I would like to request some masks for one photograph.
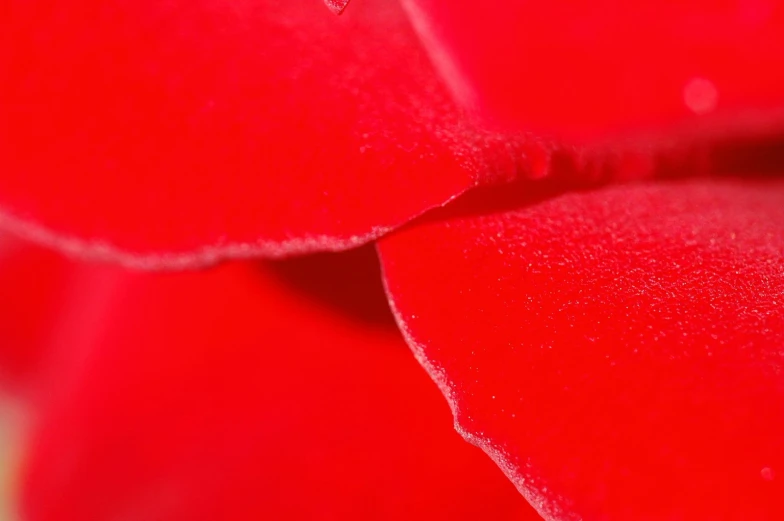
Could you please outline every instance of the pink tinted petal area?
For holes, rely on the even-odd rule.
[[[171,274],[137,274],[115,271],[114,290],[107,298],[105,278],[82,277],[83,306],[97,313],[61,336],[61,346],[81,359],[70,377],[51,386],[50,408],[33,441],[24,484],[23,514],[28,521],[61,519],[118,520],[312,520],[489,519],[531,521],[539,518],[489,460],[454,433],[449,412],[435,388],[410,355],[387,309],[373,250],[364,249],[345,257],[305,259],[288,265],[233,264],[202,272]]]
[[[574,193],[506,211],[491,211],[495,194],[474,198],[440,219],[409,227],[380,241],[379,249],[388,292],[410,345],[451,402],[464,437],[486,450],[547,520],[631,521],[718,519],[730,521],[770,521],[784,518],[784,206],[784,182],[727,180],[628,185],[592,192]]]
[[[533,129],[579,139],[624,135],[627,130],[655,131],[683,124],[707,132],[730,132],[737,122],[756,130],[784,122],[784,77],[779,72],[784,53],[784,2],[776,0],[752,0],[644,1],[604,0],[588,2],[541,1],[511,2],[503,0],[476,1],[402,0],[426,44],[459,99],[492,122],[510,128]]]
[[[316,250],[344,249],[368,241],[474,185],[479,180],[516,166],[495,161],[489,169],[487,154],[498,154],[510,164],[509,139],[490,143],[466,124],[431,65],[397,2],[362,0],[339,19],[312,0],[122,2],[98,0],[78,0],[71,2],[8,0],[0,14],[0,224],[17,228],[32,238],[74,251],[117,257],[129,263],[158,266],[197,264],[225,256],[279,256]]]

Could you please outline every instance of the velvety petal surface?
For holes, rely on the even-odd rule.
[[[589,140],[610,136],[628,137],[628,130],[647,133],[678,129],[685,132],[714,133],[737,132],[737,124],[756,131],[784,124],[784,76],[778,73],[784,54],[784,2],[776,0],[707,0],[676,2],[606,0],[589,2],[537,2],[402,0],[431,53],[458,98],[494,124]]]
[[[478,182],[523,170],[528,160],[512,138],[479,133],[466,122],[437,76],[397,2],[363,0],[337,18],[315,0],[263,1],[125,1],[81,0],[70,2],[8,0],[0,14],[0,225],[15,227],[30,237],[71,251],[88,252],[147,266],[178,266],[208,262],[224,256],[281,256],[315,250],[341,250],[368,241],[431,207],[439,205]]]
[[[784,184],[781,180],[727,181],[636,184],[565,195],[504,210],[497,209],[498,193],[476,194],[442,215],[384,238],[378,243],[387,290],[409,344],[448,398],[463,436],[484,449],[548,520],[648,521],[705,519],[771,521],[784,517]]]
[[[85,293],[98,292],[95,302],[83,301],[82,307],[96,313],[59,337],[67,352],[81,353],[66,384],[60,378],[50,389],[50,408],[33,441],[26,474],[23,513],[29,521],[60,519],[251,520],[310,520],[489,519],[531,521],[539,518],[492,463],[454,432],[448,410],[432,383],[416,364],[395,327],[382,291],[374,250],[365,249],[344,256],[308,258],[285,264],[233,264],[202,272],[171,274],[116,273],[111,294],[92,285],[89,272],[81,280]]]

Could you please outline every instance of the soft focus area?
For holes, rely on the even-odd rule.
[[[417,514],[432,519],[472,519],[492,510],[494,519],[536,519],[536,515],[481,451],[464,443],[452,428],[448,406],[411,356],[397,330],[384,295],[373,248],[274,263],[237,262],[185,274],[153,274],[71,260],[6,236],[1,272],[10,275],[3,279],[2,345],[6,371],[3,416],[3,496],[8,517],[19,506],[24,519],[204,519],[347,519],[355,516],[394,520]],[[18,429],[29,427],[23,440]]]

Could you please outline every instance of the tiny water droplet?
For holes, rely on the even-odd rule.
[[[775,477],[775,472],[769,467],[765,467],[761,469],[760,474],[763,479],[767,481],[772,481]]]
[[[326,5],[334,14],[339,15],[344,11],[350,0],[324,0]]]
[[[683,100],[688,109],[699,115],[703,115],[712,112],[717,107],[719,93],[713,82],[704,78],[692,78],[685,86],[683,90]]]

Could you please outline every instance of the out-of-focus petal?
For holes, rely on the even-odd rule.
[[[363,0],[339,18],[311,0],[125,2],[94,0],[68,2],[9,0],[0,15],[0,223],[61,248],[117,258],[133,264],[174,267],[208,262],[220,257],[281,256],[316,250],[339,250],[366,242],[483,180],[509,175],[531,163],[522,145],[541,148],[525,139],[493,136],[475,131],[456,108],[396,2]]]
[[[12,521],[16,519],[16,494],[18,482],[18,471],[21,458],[25,429],[27,424],[23,408],[0,389],[0,518],[4,521]]]
[[[464,436],[487,451],[547,519],[625,521],[710,519],[769,521],[784,518],[784,254],[784,183],[780,181],[726,181],[626,185],[594,192],[570,194],[511,210],[493,210],[494,194],[467,201],[443,217],[397,232],[378,243],[387,290],[411,347],[450,400]]]
[[[347,257],[307,259],[283,265],[233,264],[203,272],[172,274],[134,274],[118,272],[112,299],[101,290],[96,310],[111,309],[110,314],[90,319],[61,339],[63,346],[86,354],[68,385],[51,387],[51,409],[35,437],[25,482],[24,513],[29,521],[58,519],[255,520],[326,520],[473,519],[532,520],[539,518],[489,460],[458,437],[438,392],[410,355],[386,306],[373,250],[362,250]],[[88,293],[95,289],[87,276],[81,284]],[[327,291],[331,285],[342,290],[336,297]],[[325,282],[312,285],[317,273]]]
[[[30,379],[34,378],[40,367],[42,357],[46,356],[48,345],[52,343],[57,319],[63,312],[64,299],[69,287],[72,264],[55,252],[33,245],[8,234],[0,234],[0,389],[18,392],[27,388]]]
[[[739,125],[747,131],[770,130],[770,125],[784,126],[784,76],[778,73],[784,54],[784,2],[776,0],[706,0],[679,2],[605,0],[588,2],[510,2],[503,0],[477,1],[402,0],[426,45],[459,99],[496,124],[510,128],[542,131],[572,138],[594,140],[598,137],[628,136],[628,132],[684,131],[688,133],[739,133]]]

